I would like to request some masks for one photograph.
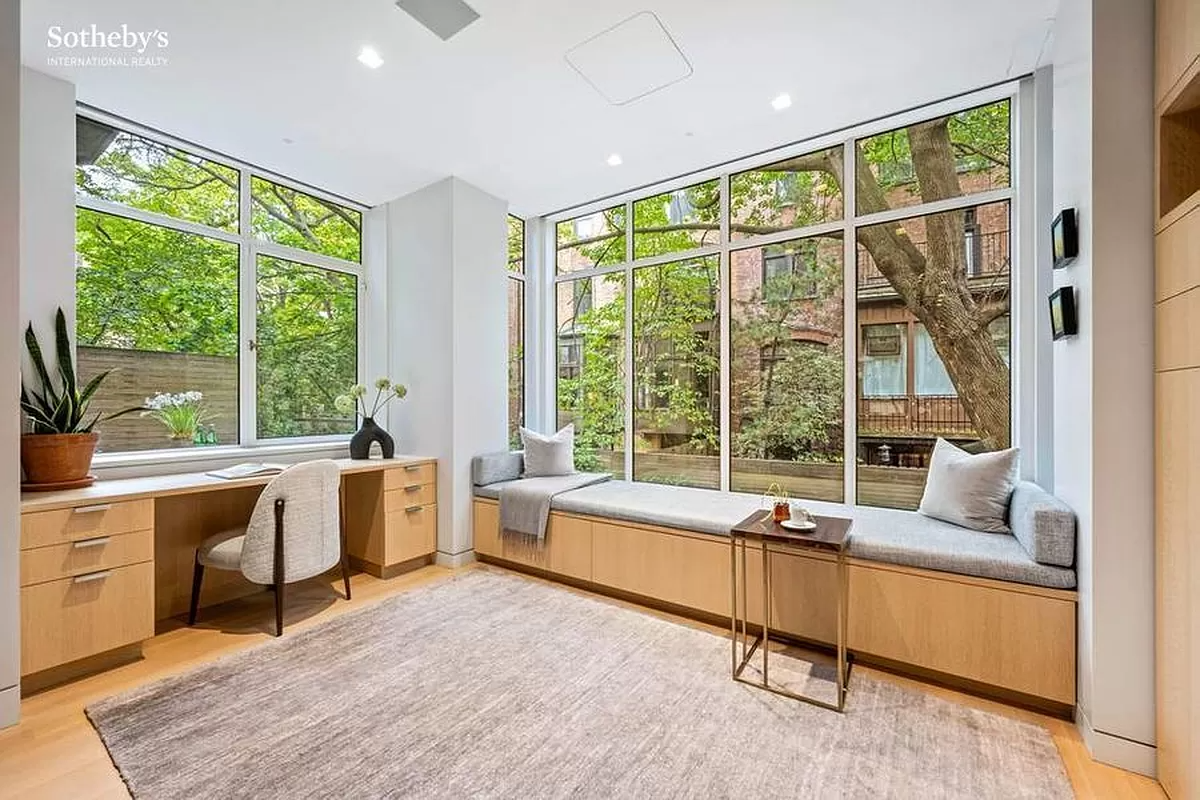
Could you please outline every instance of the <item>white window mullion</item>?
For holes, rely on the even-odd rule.
[[[634,362],[633,314],[634,310],[634,273],[632,265],[634,252],[634,204],[632,199],[625,202],[625,273],[626,277],[625,294],[625,381],[624,412],[625,425],[624,430],[624,467],[626,480],[634,480],[633,455],[635,440]]]
[[[257,397],[256,346],[257,334],[256,325],[257,251],[252,238],[252,215],[250,183],[250,172],[244,168],[240,171],[239,192],[239,228],[241,235],[239,251],[239,307],[238,311],[239,333],[239,383],[238,387],[239,407],[239,439],[243,446],[254,445],[257,440]]]
[[[731,432],[730,428],[731,412],[731,367],[732,353],[731,330],[731,262],[729,242],[730,236],[730,176],[724,173],[719,180],[720,203],[719,207],[720,221],[719,293],[718,304],[720,346],[718,351],[720,368],[719,387],[719,487],[721,491],[731,491]]]
[[[858,392],[857,367],[858,336],[857,313],[857,246],[854,216],[856,205],[855,177],[856,163],[856,149],[852,139],[844,144],[843,189],[844,226],[843,231],[843,257],[844,387],[843,391],[844,467],[843,477],[844,485],[843,501],[849,504],[857,504],[857,414]]]
[[[116,203],[108,200],[86,196],[76,196],[77,207],[173,230],[231,243],[240,243],[241,236],[237,233],[145,210],[132,206]]]

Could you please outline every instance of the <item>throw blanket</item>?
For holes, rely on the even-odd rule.
[[[586,486],[610,480],[612,476],[606,473],[588,473],[584,472],[560,476],[527,478],[511,482],[500,489],[500,534],[513,533],[535,538],[540,544],[544,537],[552,500],[556,495]]]

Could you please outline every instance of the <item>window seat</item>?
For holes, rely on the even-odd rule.
[[[818,515],[839,516],[854,519],[848,552],[855,558],[1056,589],[1075,589],[1077,576],[1072,568],[1037,562],[1017,537],[1009,534],[982,533],[907,511],[808,501],[804,505]],[[615,480],[567,492],[554,498],[551,506],[554,511],[724,536],[728,535],[729,529],[763,504],[759,495],[717,492],[712,490]],[[513,481],[501,481],[474,488],[476,496],[498,500],[502,488]],[[1054,499],[1032,484],[1022,484],[1018,491],[1025,495],[1040,495]]]
[[[975,532],[909,512],[816,502],[805,503],[813,512],[854,518],[850,541],[848,647],[856,659],[1070,717],[1076,701],[1075,521],[1070,509],[1035,485],[1023,482],[1016,488],[1008,511],[1013,535]],[[521,453],[508,453],[477,459],[474,467],[473,536],[479,559],[727,626],[732,602],[729,528],[762,505],[760,496],[614,480],[566,492],[553,499],[545,540],[537,546],[520,536],[501,536],[498,498],[503,487],[522,473]],[[784,550],[773,555],[770,602],[774,629],[794,638],[828,645],[836,639],[836,561],[828,554]],[[761,559],[752,554],[742,568],[750,586],[761,580]],[[747,601],[751,625],[762,618],[762,594],[750,591]]]

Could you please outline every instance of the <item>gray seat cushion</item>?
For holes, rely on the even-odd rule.
[[[978,532],[912,512],[860,507],[854,510],[855,521],[851,531],[850,552],[852,556],[869,560],[1058,589],[1074,589],[1077,575],[1071,569],[1035,562],[1014,535]]]
[[[1037,563],[1013,535],[978,532],[912,512],[811,501],[804,505],[818,515],[850,517],[853,521],[849,549],[851,556],[868,560],[1059,589],[1073,589],[1077,583],[1073,569]],[[716,492],[711,490],[614,480],[563,493],[553,499],[551,509],[583,515],[727,536],[730,528],[763,505],[758,495]],[[497,498],[504,483],[476,487],[476,496]]]
[[[218,533],[207,538],[198,549],[197,556],[200,563],[204,566],[236,571],[240,570],[246,527],[240,527]]]

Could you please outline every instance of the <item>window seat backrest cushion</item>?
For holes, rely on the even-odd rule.
[[[1011,498],[1009,513],[1009,523],[1013,533],[1033,559],[1039,563],[1065,567],[1073,566],[1075,558],[1076,520],[1074,513],[1066,504],[1034,483],[1020,480],[1016,485]]]
[[[524,468],[523,451],[506,451],[480,455],[475,457],[472,462],[472,477],[474,485],[481,486],[504,481],[514,480],[520,478]]]

